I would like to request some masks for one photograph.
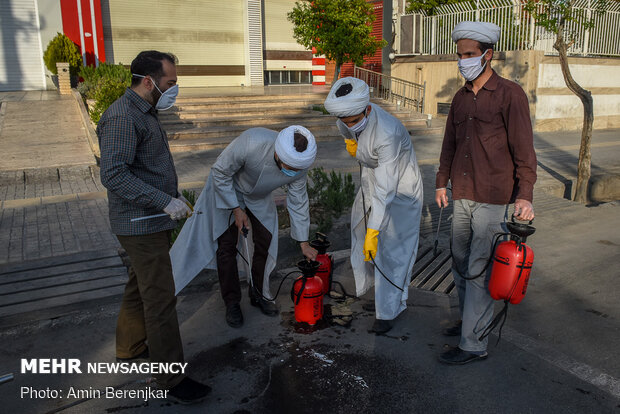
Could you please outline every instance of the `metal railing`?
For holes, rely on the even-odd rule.
[[[369,70],[354,66],[354,72],[353,76],[364,81],[369,85],[371,98],[381,99],[396,104],[397,108],[408,108],[420,113],[424,113],[425,94],[426,82],[422,85],[411,82],[406,80],[393,77]]]
[[[456,53],[456,47],[451,38],[452,29],[460,22],[466,20],[493,22],[502,28],[500,39],[496,46],[497,51],[522,50],[542,50],[547,54],[554,55],[558,53],[553,47],[556,35],[536,25],[534,20],[525,9],[525,3],[519,0],[478,0],[474,2],[464,2],[440,6],[436,16],[427,16],[420,14],[399,15],[399,31],[398,54],[449,54]],[[593,19],[594,27],[588,31],[570,21],[565,30],[570,47],[568,53],[572,55],[591,56],[620,56],[620,2],[608,2],[604,15],[597,12],[589,0],[579,0],[574,2],[576,11],[583,11],[588,18]]]

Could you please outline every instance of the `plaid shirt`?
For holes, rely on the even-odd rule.
[[[131,89],[127,89],[124,95],[113,103],[103,114],[97,127],[101,156],[100,176],[102,184],[108,189],[109,215],[112,232],[118,235],[143,235],[176,228],[176,223],[167,216],[133,222],[129,219],[161,213],[173,197],[178,197],[178,179],[166,135],[157,117],[157,111],[147,102]]]

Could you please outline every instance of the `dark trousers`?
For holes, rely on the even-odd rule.
[[[216,252],[218,276],[220,283],[221,293],[226,306],[240,302],[241,298],[241,291],[236,258],[237,254],[237,245],[239,234],[237,227],[234,222],[218,239],[218,247]],[[272,235],[252,213],[249,209],[245,209],[246,213],[249,217],[252,228],[252,232],[254,247],[251,270],[253,283],[256,289],[262,293],[262,289],[265,267]]]
[[[130,358],[138,355],[146,349],[145,341],[148,341],[149,352],[151,361],[167,363],[184,361],[184,357],[177,316],[175,290],[169,253],[170,241],[170,230],[147,235],[133,236],[117,236],[118,240],[129,256],[131,263],[129,271],[129,279],[126,285],[117,324],[116,335],[116,356],[122,358]],[[160,374],[155,376],[159,387],[167,389],[173,387],[183,379],[183,374]]]

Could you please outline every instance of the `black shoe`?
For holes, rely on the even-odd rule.
[[[278,313],[278,309],[275,303],[276,302],[268,301],[262,297],[262,295],[251,286],[249,288],[249,294],[251,305],[257,307],[261,309],[262,313],[268,316],[276,316]]]
[[[150,357],[148,347],[146,347],[144,351],[143,351],[139,354],[133,357],[125,358],[116,357],[117,362],[141,362],[148,361]]]
[[[449,347],[448,349],[440,354],[438,358],[441,363],[452,365],[462,365],[478,360],[483,360],[489,356],[486,352],[481,355],[476,354],[463,350],[459,347]]]
[[[453,326],[445,328],[441,331],[444,336],[461,336],[462,322],[461,320],[457,321]]]
[[[242,326],[244,321],[242,312],[239,303],[234,303],[227,306],[226,311],[226,321],[228,325],[234,328],[238,328]]]
[[[207,395],[211,390],[209,386],[200,383],[187,377],[185,377],[180,383],[167,391],[167,399],[178,403],[187,405],[190,404],[198,403],[204,400]]]
[[[371,329],[371,332],[375,332],[377,334],[383,334],[391,330],[394,324],[393,320],[383,320],[375,319],[375,321]]]

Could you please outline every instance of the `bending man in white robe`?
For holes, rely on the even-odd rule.
[[[377,333],[385,333],[393,327],[393,320],[405,309],[408,295],[408,284],[417,253],[421,210],[423,202],[423,186],[410,135],[401,122],[378,106],[369,103],[369,86],[360,79],[349,77],[339,80],[334,84],[325,102],[325,108],[333,115],[338,117],[337,125],[345,140],[347,151],[360,162],[362,172],[360,189],[353,205],[351,219],[351,262],[355,279],[357,296],[364,295],[374,284],[376,318],[372,330]]]
[[[307,172],[317,156],[314,136],[303,126],[290,126],[279,133],[265,128],[253,128],[246,131],[230,143],[220,155],[212,168],[204,189],[196,202],[195,209],[204,213],[192,215],[185,224],[170,252],[176,290],[176,294],[204,268],[217,269],[223,298],[226,306],[226,322],[233,327],[242,327],[243,317],[240,306],[241,294],[237,262],[237,248],[243,228],[251,229],[252,277],[249,289],[251,304],[260,308],[263,313],[272,316],[278,313],[275,303],[266,299],[272,297],[269,288],[269,276],[275,266],[278,246],[278,218],[272,192],[282,186],[287,186],[287,206],[291,223],[291,237],[299,242],[303,255],[312,260],[316,259],[317,251],[308,245],[309,225],[309,202],[306,188]]]

